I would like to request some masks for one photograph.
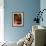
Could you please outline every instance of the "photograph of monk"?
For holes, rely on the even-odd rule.
[[[13,19],[13,25],[16,26],[22,26],[23,24],[23,14],[21,13],[15,13]]]

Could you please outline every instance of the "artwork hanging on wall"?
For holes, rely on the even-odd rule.
[[[22,12],[13,12],[12,17],[12,23],[13,27],[19,27],[24,26],[24,13]]]

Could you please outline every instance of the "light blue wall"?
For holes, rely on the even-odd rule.
[[[43,12],[42,18],[43,16],[43,21],[44,22],[40,21],[40,25],[45,26],[46,28],[46,10]],[[40,3],[40,10],[43,11],[41,10],[46,9],[46,4],[46,0],[41,0]]]
[[[40,0],[4,0],[4,7],[5,5],[4,10],[4,34],[5,38],[4,36],[5,40],[10,41],[17,41],[21,38],[25,36],[31,29],[32,28],[32,24],[34,24],[33,21],[34,17],[36,17],[36,16],[35,12],[38,11],[39,11],[40,7]],[[12,27],[12,13],[13,11],[17,12],[16,11],[24,12],[24,27]]]

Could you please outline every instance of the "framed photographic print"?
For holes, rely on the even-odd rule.
[[[24,13],[22,12],[13,12],[12,19],[12,25],[15,27],[19,27],[24,25]]]

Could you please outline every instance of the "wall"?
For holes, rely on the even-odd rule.
[[[43,23],[41,20],[40,25],[41,25],[46,27],[46,19],[45,21],[46,17],[46,10],[43,12],[42,18],[43,16]],[[40,3],[40,7],[41,11],[44,9],[46,9],[46,4],[46,0],[41,0]]]
[[[33,22],[34,17],[38,16],[34,13],[37,12],[40,10],[40,0],[4,0],[4,36],[5,40],[10,41],[16,41],[16,42],[21,38],[25,36],[30,30],[31,32],[32,26],[32,25],[36,23]],[[16,11],[24,12],[24,27],[12,27],[12,12],[15,12],[13,11],[18,12]]]

